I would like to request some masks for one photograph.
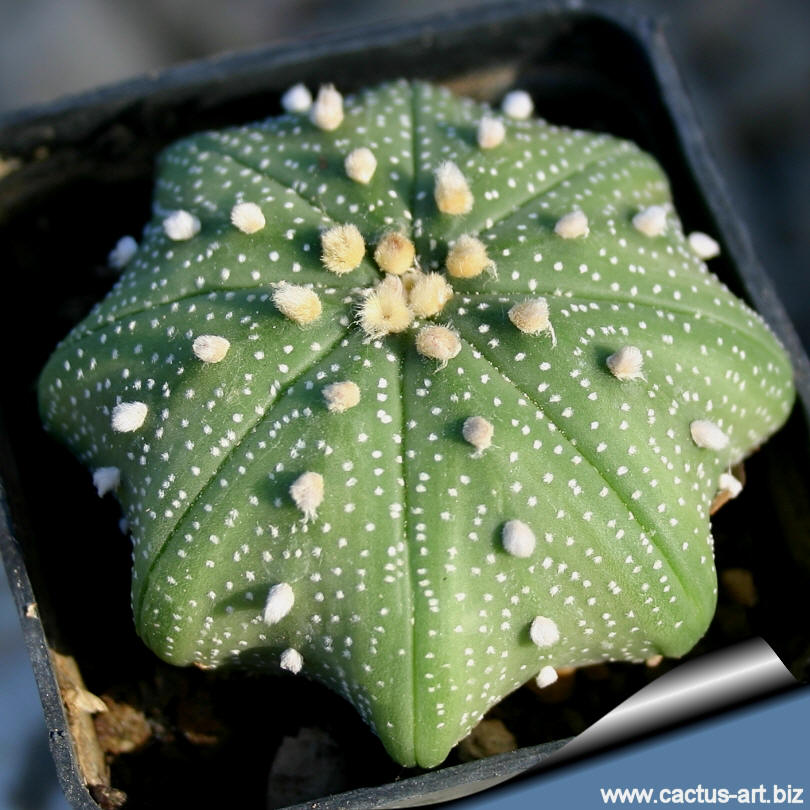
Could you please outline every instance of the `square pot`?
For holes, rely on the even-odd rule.
[[[622,664],[576,675],[579,692],[588,687],[572,723],[568,704],[540,705],[526,689],[512,695],[494,711],[513,727],[522,747],[514,752],[421,774],[396,767],[347,703],[318,686],[294,679],[177,670],[159,662],[135,636],[129,608],[129,545],[117,530],[118,512],[109,498],[99,503],[88,475],[66,450],[44,435],[37,414],[35,381],[52,348],[115,281],[105,263],[107,253],[122,233],[138,233],[148,216],[154,157],[169,142],[194,131],[259,119],[278,112],[280,95],[291,83],[332,81],[344,92],[364,86],[372,63],[375,81],[403,76],[443,82],[462,93],[495,100],[511,85],[528,89],[543,116],[556,123],[604,131],[634,140],[657,157],[671,180],[676,206],[687,230],[700,229],[718,237],[724,252],[711,267],[730,288],[760,311],[790,350],[800,396],[788,425],[747,463],[747,494],[714,518],[718,567],[753,570],[759,602],[748,607],[722,595],[716,619],[694,655],[752,635],[762,635],[800,679],[808,680],[810,632],[794,619],[810,612],[810,533],[810,365],[721,188],[658,26],[583,2],[503,4],[400,26],[386,26],[207,60],[0,119],[0,154],[21,162],[0,184],[0,232],[5,251],[5,289],[0,312],[5,368],[0,404],[2,477],[0,543],[39,685],[60,781],[74,808],[115,807],[119,786],[130,795],[126,808],[187,806],[263,808],[268,770],[283,737],[311,727],[325,728],[340,750],[342,779],[330,791],[357,790],[318,801],[318,807],[403,807],[452,798],[525,771],[647,682],[655,672]],[[83,687],[106,696],[108,709],[94,726]],[[106,751],[119,751],[111,772],[99,742]]]

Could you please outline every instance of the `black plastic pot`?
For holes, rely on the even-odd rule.
[[[658,157],[671,179],[677,207],[687,229],[699,229],[718,236],[724,250],[711,269],[766,317],[791,352],[801,397],[787,427],[747,463],[747,495],[719,513],[715,522],[719,566],[753,569],[761,601],[751,610],[721,602],[717,619],[697,652],[754,634],[763,635],[798,677],[808,680],[810,630],[797,626],[797,617],[810,615],[810,442],[810,364],[723,191],[657,25],[585,3],[538,2],[499,5],[414,24],[381,27],[204,61],[6,117],[0,124],[0,155],[20,159],[20,166],[0,183],[0,242],[4,247],[4,286],[0,315],[3,348],[0,545],[32,658],[60,780],[74,808],[112,807],[116,799],[89,715],[75,705],[79,673],[90,691],[161,709],[150,716],[152,740],[114,765],[112,783],[130,792],[128,807],[263,807],[268,766],[283,735],[320,723],[338,741],[345,756],[345,788],[362,788],[316,802],[320,810],[342,807],[403,807],[451,798],[530,769],[561,744],[563,711],[543,706],[543,729],[524,720],[531,698],[513,696],[501,715],[515,721],[521,748],[513,753],[417,775],[398,771],[347,705],[316,686],[290,678],[262,678],[173,670],[157,662],[135,637],[129,612],[129,547],[118,532],[115,507],[96,498],[88,475],[40,430],[34,382],[52,347],[112,284],[104,257],[121,234],[138,232],[148,213],[154,156],[164,145],[191,131],[256,119],[277,112],[279,95],[292,83],[332,81],[345,92],[387,77],[430,78],[483,98],[497,98],[509,85],[527,88],[547,120],[629,136]],[[625,666],[620,681],[591,682],[581,724],[592,722],[652,676]],[[222,730],[218,712],[225,706],[231,727]],[[183,760],[184,746],[200,751]]]

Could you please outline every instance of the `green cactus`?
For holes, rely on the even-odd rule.
[[[379,86],[346,100],[326,87],[311,108],[239,128],[199,134],[171,146],[160,157],[153,219],[115,288],[56,350],[40,380],[44,424],[93,470],[100,494],[115,488],[133,537],[133,611],[140,636],[167,662],[208,668],[229,665],[297,672],[324,682],[352,702],[400,764],[435,766],[495,702],[535,675],[548,684],[557,667],[685,654],[705,632],[717,597],[708,509],[718,489],[736,485],[727,470],[781,426],[794,399],[787,356],[762,320],[711,275],[682,232],[664,175],[653,159],[625,140],[507,117],[430,85],[402,81]]]

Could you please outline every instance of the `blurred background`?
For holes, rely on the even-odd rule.
[[[668,39],[721,174],[743,220],[748,224],[759,257],[774,281],[806,346],[810,346],[810,273],[806,270],[810,249],[810,105],[810,4],[804,0],[652,0],[623,4],[664,20]],[[403,20],[474,5],[470,0],[410,0],[406,5],[390,0],[245,0],[217,5],[181,0],[0,0],[0,113],[211,54],[386,20]],[[38,699],[5,576],[0,574],[0,810],[64,810],[68,807],[56,784]]]

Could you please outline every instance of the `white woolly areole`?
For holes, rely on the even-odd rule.
[[[506,130],[504,125],[501,120],[486,115],[479,123],[477,131],[477,140],[480,148],[485,149],[490,149],[498,146],[505,140]]]
[[[502,543],[505,550],[513,556],[521,558],[526,558],[532,555],[535,549],[536,543],[536,538],[531,528],[525,523],[516,519],[512,519],[504,524],[502,532]]]
[[[493,264],[488,256],[486,247],[482,241],[476,237],[468,234],[462,234],[455,242],[448,252],[445,264],[449,276],[457,278],[473,278],[478,276],[486,269],[491,268]]]
[[[283,95],[281,99],[282,106],[285,111],[291,113],[304,113],[308,111],[312,105],[312,96],[308,88],[303,83],[297,83],[288,89]]]
[[[626,381],[639,379],[643,379],[643,356],[641,350],[634,346],[623,346],[616,352],[608,357],[606,361],[606,365],[615,378],[621,381]]]
[[[142,402],[138,401],[136,402],[123,402],[118,404],[113,408],[111,418],[111,424],[113,431],[121,433],[132,432],[140,428],[143,424],[146,418],[148,411],[148,406]]]
[[[295,599],[293,589],[287,582],[274,585],[269,590],[262,617],[264,622],[268,625],[274,625],[289,614],[294,604]]]
[[[322,253],[321,258],[324,265],[329,271],[339,275],[343,275],[355,269],[361,263],[365,253],[365,242],[358,228],[354,224],[335,225],[321,234]]]
[[[303,657],[295,648],[287,648],[280,654],[279,664],[281,668],[297,675],[301,670],[303,666]]]
[[[557,221],[554,227],[555,233],[563,239],[571,239],[585,237],[589,235],[589,223],[586,214],[580,210],[575,210],[566,214]]]
[[[722,473],[718,479],[718,490],[727,493],[730,498],[736,498],[741,492],[743,488],[742,482],[730,473]]]
[[[453,288],[440,273],[430,273],[426,274],[418,273],[408,293],[408,303],[415,316],[420,318],[433,317],[439,313],[453,296]]]
[[[646,208],[636,214],[632,219],[632,223],[636,230],[649,237],[654,237],[662,235],[665,231],[667,226],[667,218],[666,211],[662,206],[654,205]]]
[[[494,427],[486,418],[479,416],[470,416],[464,422],[462,428],[462,435],[464,439],[476,449],[475,456],[480,456],[483,452],[491,446],[494,433]]]
[[[720,246],[718,242],[706,233],[696,231],[689,234],[687,238],[691,249],[697,256],[703,260],[708,260],[717,256],[720,254]]]
[[[513,90],[506,94],[503,99],[501,107],[505,115],[514,119],[528,119],[532,114],[534,109],[534,105],[530,95],[526,91],[520,90]]]
[[[331,83],[320,87],[317,97],[309,110],[309,116],[312,123],[319,128],[328,131],[334,130],[342,123],[344,116],[342,96]]]
[[[695,420],[690,425],[690,430],[693,441],[698,447],[713,450],[722,450],[726,448],[729,442],[729,438],[717,424],[708,420]]]
[[[294,503],[303,514],[305,521],[314,520],[317,516],[316,511],[323,501],[324,493],[324,479],[320,473],[309,471],[299,476],[290,487],[290,495]]]
[[[200,231],[201,225],[200,220],[194,215],[187,211],[181,209],[173,212],[166,217],[162,222],[164,231],[169,238],[175,241],[184,241],[192,238]]]
[[[540,297],[533,299],[527,299],[511,307],[507,314],[509,319],[516,328],[525,334],[536,335],[550,332],[552,339],[552,346],[556,345],[556,337],[550,321],[548,304],[545,298]]]
[[[366,184],[370,182],[377,168],[377,161],[375,156],[369,148],[365,147],[359,147],[350,152],[345,159],[344,166],[347,176],[352,180],[362,184]]]
[[[261,209],[256,203],[250,202],[241,202],[233,206],[230,216],[231,223],[238,229],[246,234],[252,234],[264,228],[266,223],[265,217]]]
[[[539,688],[544,688],[554,683],[558,680],[558,674],[554,667],[546,664],[540,671],[536,678],[536,683]]]
[[[280,282],[275,288],[272,295],[272,299],[275,306],[284,316],[301,325],[306,325],[312,323],[320,317],[322,310],[322,305],[319,297],[316,292],[309,288],[284,282]]]
[[[434,196],[438,209],[443,213],[453,215],[467,214],[472,210],[474,199],[467,180],[457,165],[451,161],[444,161],[436,169],[434,173],[435,181]]]
[[[404,287],[399,276],[388,275],[374,288],[366,291],[362,302],[358,310],[358,323],[368,337],[375,339],[389,334],[402,332],[410,326],[414,316],[408,304]]]
[[[436,325],[430,325],[422,328],[417,334],[415,341],[416,350],[422,355],[440,362],[440,368],[444,368],[449,360],[457,356],[461,349],[461,342],[456,332],[444,326]]]
[[[413,242],[407,237],[395,231],[391,231],[384,234],[375,249],[374,258],[379,267],[385,272],[397,275],[402,275],[411,268],[415,255],[415,248]]]
[[[125,235],[119,239],[112,251],[108,255],[108,265],[116,269],[122,269],[129,263],[136,253],[138,249],[137,241],[131,235]]]
[[[560,637],[559,630],[556,624],[552,619],[542,616],[538,616],[532,621],[529,632],[531,640],[537,647],[547,647],[552,645],[558,641]]]
[[[121,470],[117,467],[112,466],[108,467],[103,467],[96,469],[93,473],[93,483],[100,498],[110,492],[116,490],[120,484],[121,478]]]
[[[352,381],[340,381],[325,386],[322,390],[322,395],[328,411],[335,413],[341,413],[355,406],[359,403],[361,395],[360,389],[357,384]]]
[[[211,335],[199,335],[194,340],[192,346],[193,352],[197,358],[204,362],[211,363],[217,363],[224,359],[228,352],[231,344],[227,339],[221,336]]]

